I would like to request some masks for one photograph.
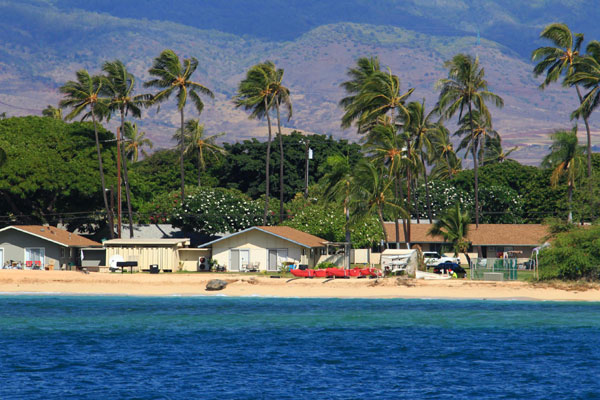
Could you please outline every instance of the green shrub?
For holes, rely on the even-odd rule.
[[[314,268],[319,269],[336,268],[338,268],[339,267],[335,264],[331,262],[321,262]]]
[[[546,280],[551,279],[574,280],[584,279],[587,280],[598,280],[600,277],[600,226],[593,226],[591,227],[579,227],[567,232],[557,234],[551,246],[541,251],[539,258],[539,265],[540,279]]]

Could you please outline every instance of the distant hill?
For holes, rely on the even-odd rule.
[[[18,2],[0,1],[0,110],[12,115],[39,113],[48,104],[56,104],[59,98],[56,88],[72,77],[77,69],[86,68],[95,73],[103,61],[119,58],[135,73],[141,84],[153,59],[165,48],[172,48],[181,55],[198,57],[200,64],[196,78],[216,92],[215,102],[208,101],[202,118],[209,132],[226,131],[226,141],[267,135],[260,122],[248,121],[246,113],[234,109],[230,101],[245,70],[256,62],[271,59],[285,69],[285,81],[293,92],[294,115],[286,128],[356,139],[355,130],[341,130],[339,124],[341,113],[337,103],[343,94],[338,85],[345,79],[345,71],[362,55],[377,55],[401,77],[403,89],[416,88],[411,100],[425,99],[431,107],[437,98],[433,84],[446,74],[441,63],[459,51],[479,55],[491,88],[505,99],[505,109],[493,112],[495,128],[505,137],[505,146],[523,145],[515,158],[534,164],[544,155],[550,130],[572,126],[568,116],[576,103],[574,93],[555,86],[542,92],[532,74],[528,55],[538,44],[534,40],[543,25],[557,15],[573,21],[572,30],[585,30],[588,38],[600,38],[599,28],[591,23],[595,7],[585,14],[592,1],[575,1],[568,7],[558,4],[566,1],[502,1],[503,7],[492,1],[442,2],[438,1],[346,0],[344,7],[333,1],[265,0],[258,9],[247,1],[209,2],[151,0],[131,2],[107,0],[25,0]],[[172,106],[165,106],[158,115],[153,109],[145,114],[141,124],[159,146],[168,146],[179,117]],[[597,131],[600,124],[592,121],[593,128]]]

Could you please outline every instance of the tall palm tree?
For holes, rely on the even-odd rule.
[[[401,174],[404,170],[409,172],[414,169],[414,165],[406,165],[409,161],[407,157],[406,136],[398,132],[398,126],[387,123],[385,124],[377,124],[372,127],[365,139],[364,148],[367,154],[376,165],[386,166],[388,174],[394,182],[394,194],[397,202],[403,197],[400,193],[402,185]],[[403,228],[406,242],[410,244],[410,219],[407,226],[407,221],[403,221]],[[399,222],[398,218],[394,218],[396,234],[396,246],[399,247]],[[410,186],[408,184],[407,189],[408,204],[410,204],[411,197]]]
[[[444,67],[448,69],[448,78],[439,80],[436,86],[441,90],[437,106],[443,118],[450,118],[457,113],[460,120],[466,111],[471,117],[470,122],[471,137],[474,137],[473,109],[477,110],[486,120],[491,122],[491,116],[485,101],[491,101],[498,107],[502,107],[504,103],[501,97],[488,90],[488,84],[484,77],[484,69],[480,68],[478,59],[465,54],[457,54],[451,60],[444,62]],[[474,163],[475,214],[475,221],[478,228],[479,220],[478,177],[478,158],[476,152],[476,146],[472,145],[472,152]]]
[[[432,149],[432,140],[434,135],[438,128],[438,124],[430,121],[436,111],[435,109],[427,113],[425,106],[425,98],[420,102],[411,102],[407,105],[408,115],[408,121],[404,128],[411,137],[411,142],[414,142],[414,148],[419,155],[421,164],[420,169],[422,171],[426,190],[426,200],[429,222],[432,223],[432,218],[431,203],[428,184],[427,167],[427,162],[431,159]]]
[[[433,225],[428,232],[428,235],[442,237],[446,243],[451,243],[455,257],[460,253],[464,253],[470,266],[470,258],[468,254],[468,250],[470,243],[467,238],[469,231],[470,218],[467,211],[462,211],[459,203],[457,202],[453,207],[447,210],[439,219],[435,221]]]
[[[90,76],[87,70],[83,69],[76,72],[77,81],[68,81],[58,90],[65,96],[59,103],[59,108],[67,108],[71,109],[70,113],[64,119],[71,120],[84,113],[82,119],[85,119],[91,116],[93,122],[98,161],[102,193],[105,207],[107,213],[108,223],[110,227],[109,232],[110,238],[114,237],[113,215],[107,197],[102,158],[97,126],[97,119],[102,117],[108,113],[108,103],[107,99],[101,97],[102,83],[102,78],[95,76]]]
[[[111,113],[118,113],[120,116],[120,128],[117,134],[117,150],[119,153],[123,168],[123,178],[124,178],[130,235],[130,239],[134,237],[130,187],[129,182],[127,162],[121,140],[125,127],[125,117],[129,114],[135,118],[141,118],[141,107],[146,105],[151,96],[146,94],[138,95],[133,95],[135,87],[135,78],[120,60],[103,63],[102,69],[105,73],[103,85],[103,91],[110,100],[108,107]],[[121,207],[120,201],[118,205],[120,213]]]
[[[581,179],[584,163],[584,147],[578,144],[577,133],[577,126],[570,131],[557,131],[552,136],[553,142],[550,148],[551,152],[543,159],[542,166],[553,169],[551,177],[551,183],[553,187],[557,187],[562,177],[566,177],[567,192],[569,208],[568,221],[572,223],[572,201],[573,191],[577,182]]]
[[[483,166],[484,160],[484,155],[485,149],[489,140],[500,138],[498,132],[493,129],[490,121],[486,120],[484,116],[480,114],[477,110],[473,110],[472,114],[469,113],[465,114],[459,122],[459,129],[453,134],[456,136],[463,137],[458,147],[458,151],[465,149],[467,156],[469,152],[478,154],[479,160],[479,164]],[[474,130],[471,130],[471,126],[473,126]]]
[[[42,116],[51,118],[59,120],[63,120],[62,110],[61,108],[57,108],[52,106],[53,105],[49,105],[43,110],[42,111]]]
[[[583,105],[584,99],[581,93],[579,86],[580,81],[570,79],[575,71],[575,65],[581,57],[580,50],[584,39],[584,35],[580,33],[573,34],[565,23],[554,23],[546,26],[540,34],[540,38],[546,39],[552,42],[554,46],[540,47],[532,52],[532,61],[536,61],[541,60],[534,66],[534,73],[536,77],[541,75],[546,71],[546,76],[540,87],[542,89],[563,77],[563,85],[571,84],[575,86],[576,91],[580,104]],[[591,183],[592,172],[591,153],[591,133],[588,120],[590,111],[588,107],[589,103],[573,116],[582,117],[586,128],[587,138],[587,169],[588,177]]]
[[[395,125],[395,118],[399,115],[406,116],[408,112],[404,104],[406,100],[414,90],[414,88],[409,89],[406,93],[401,93],[400,79],[389,70],[386,72],[380,71],[372,73],[365,81],[362,86],[359,93],[354,97],[354,101],[347,108],[342,120],[343,121],[353,118],[357,121],[359,132],[363,133],[375,122],[382,116],[389,115],[391,123]]]
[[[282,223],[284,215],[284,153],[281,126],[281,122],[280,107],[283,106],[287,113],[287,120],[289,121],[292,116],[292,104],[290,94],[290,90],[282,84],[284,72],[284,69],[277,69],[271,61],[266,62],[270,64],[268,68],[272,71],[273,79],[271,84],[273,100],[275,105],[277,120],[279,144],[280,156],[280,182],[279,186],[280,192],[280,203],[279,222]]]
[[[179,142],[183,140],[185,144],[185,153],[189,155],[196,155],[198,162],[198,187],[201,187],[201,176],[206,170],[206,161],[208,157],[212,157],[218,159],[219,155],[223,155],[227,152],[215,143],[216,139],[226,134],[224,132],[209,136],[205,136],[204,125],[199,123],[198,119],[191,119],[185,122],[185,126],[184,136],[182,139],[180,130],[177,131],[173,138]]]
[[[385,227],[384,216],[386,212],[402,213],[404,218],[407,218],[407,212],[397,202],[391,190],[394,180],[386,171],[383,166],[363,159],[355,168],[355,178],[354,185],[351,186],[350,203],[350,207],[353,211],[351,214],[353,219],[360,219],[373,214],[377,215],[387,247],[389,247],[389,241]]]
[[[192,76],[198,67],[198,60],[193,57],[181,60],[172,50],[166,49],[153,61],[153,65],[148,72],[155,78],[145,83],[144,87],[153,87],[159,89],[158,93],[154,94],[151,100],[153,104],[165,101],[174,93],[176,93],[177,101],[177,108],[180,113],[181,131],[184,131],[184,111],[189,95],[199,115],[205,106],[199,94],[214,98],[212,91],[205,86],[192,80]],[[180,147],[181,202],[185,202],[185,181],[184,158],[185,145],[182,140]]]
[[[269,211],[270,183],[270,159],[272,135],[272,127],[270,113],[272,107],[274,103],[273,86],[274,77],[272,63],[267,61],[253,66],[248,70],[244,79],[239,83],[236,96],[232,99],[237,109],[243,107],[246,111],[250,111],[249,119],[261,119],[266,116],[268,128],[268,135],[265,174],[265,206],[263,220],[263,224],[266,225]]]
[[[350,221],[350,203],[351,188],[353,184],[353,166],[350,162],[349,155],[336,154],[328,157],[325,164],[325,173],[321,179],[324,186],[324,193],[327,200],[334,202],[342,201],[345,218],[345,234],[347,265],[349,268],[350,262],[350,252],[349,250],[351,242]]]
[[[137,162],[139,158],[140,152],[144,158],[150,156],[143,147],[153,148],[153,142],[148,138],[146,138],[146,133],[138,129],[138,125],[126,121],[124,125],[123,136],[125,138],[124,149],[127,157],[133,162]]]
[[[346,113],[342,119],[342,128],[349,128],[353,122],[357,119],[360,114],[360,110],[353,106],[357,97],[365,83],[370,77],[373,74],[380,71],[380,63],[377,57],[362,57],[357,60],[357,66],[354,68],[349,68],[347,71],[347,75],[350,79],[340,85],[348,95],[338,102],[340,106],[345,109]]]

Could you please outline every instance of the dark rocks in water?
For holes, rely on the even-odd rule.
[[[224,289],[227,285],[229,283],[225,281],[220,279],[212,279],[207,283],[206,288],[207,291],[216,291]]]

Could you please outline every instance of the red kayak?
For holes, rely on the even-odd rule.
[[[364,276],[374,276],[374,277],[378,276],[379,273],[378,272],[375,268],[364,268],[360,270],[361,275]]]
[[[307,278],[314,277],[315,275],[315,270],[309,269],[302,270],[298,269],[294,269],[290,271],[292,275],[293,275],[296,277],[302,277]]]
[[[342,278],[347,276],[346,271],[346,270],[338,268],[328,268],[326,269],[327,277],[331,277]]]
[[[357,277],[361,275],[361,270],[358,268],[355,268],[347,270],[347,276],[353,277]]]
[[[315,270],[315,276],[320,278],[324,278],[327,277],[327,271],[324,269],[317,269],[319,270]]]

